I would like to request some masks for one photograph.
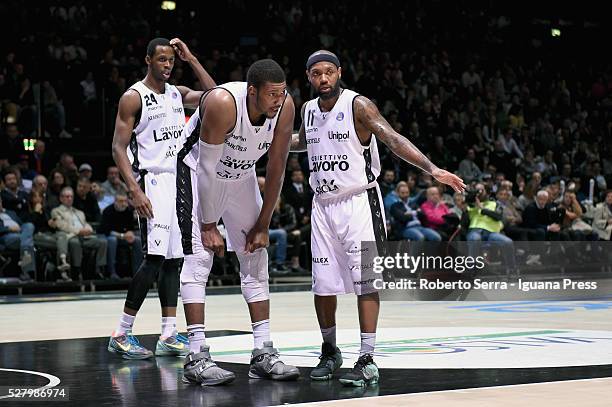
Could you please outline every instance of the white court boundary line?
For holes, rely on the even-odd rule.
[[[57,386],[62,381],[57,377],[47,373],[40,372],[27,370],[12,369],[4,368],[0,368],[0,371],[15,372],[35,375],[43,377],[49,380],[49,383],[46,385],[36,389],[34,391],[46,388],[51,388]],[[15,396],[9,395],[0,396],[0,400],[1,399],[11,398]],[[15,386],[13,387],[17,388],[20,386]]]
[[[579,379],[552,381],[544,382],[494,386],[478,387],[460,389],[444,390],[425,392],[399,394],[380,396],[349,398],[305,403],[293,404],[295,406],[312,406],[322,404],[329,404],[361,400],[371,400],[386,399],[403,398],[408,396],[412,397],[433,395],[437,394],[460,393],[471,392],[477,390],[497,389],[499,390],[509,388],[544,385],[551,384],[589,382],[612,380],[612,377],[598,377],[600,378]]]

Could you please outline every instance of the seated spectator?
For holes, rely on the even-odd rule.
[[[385,197],[389,193],[394,190],[396,186],[395,181],[395,174],[394,170],[390,169],[383,170],[383,175],[381,180],[379,184],[382,196]]]
[[[102,183],[101,185],[106,194],[115,197],[119,193],[127,194],[128,193],[126,184],[120,179],[120,174],[118,169],[116,166],[112,166],[107,169],[107,180]]]
[[[4,134],[7,138],[3,138],[3,142],[0,146],[5,153],[7,158],[10,163],[15,163],[20,155],[24,153],[23,135],[21,135],[17,125],[13,124],[7,124],[4,130]]]
[[[96,199],[101,212],[109,206],[113,204],[115,198],[112,196],[106,194],[100,183],[96,181],[97,182],[92,182],[91,187],[91,191]]]
[[[51,168],[49,161],[48,153],[46,155],[46,146],[43,140],[36,140],[33,153],[30,156],[29,168],[33,170],[38,174],[48,174]]]
[[[28,217],[28,194],[23,190],[19,188],[18,176],[15,170],[9,170],[4,173],[3,179],[4,181],[4,188],[0,193],[3,203],[5,209],[15,212],[22,222]]]
[[[20,251],[20,258],[19,265],[21,269],[21,273],[19,277],[22,281],[31,281],[35,273],[34,242],[33,243],[34,226],[32,223],[24,222],[14,211],[5,209],[2,203],[2,198],[0,198],[0,246],[11,249]]]
[[[459,163],[459,168],[456,174],[461,177],[465,184],[469,184],[475,181],[479,181],[483,173],[475,162],[476,155],[474,149],[468,149],[466,157]]]
[[[297,223],[297,228],[294,233],[299,231],[300,239],[308,245],[310,244],[311,225],[310,220],[313,196],[313,192],[304,178],[304,172],[300,169],[291,171],[291,183],[286,186],[283,195],[286,204],[291,205],[295,211]]]
[[[527,206],[523,212],[523,227],[531,229],[536,237],[534,240],[560,240],[559,233],[561,229],[560,224],[564,215],[549,201],[549,196],[548,192],[544,190],[539,190],[536,195],[535,201]]]
[[[305,271],[300,267],[299,260],[299,256],[302,239],[297,224],[295,212],[292,206],[285,204],[281,196],[278,200],[272,215],[269,231],[269,236],[271,241],[276,242],[275,254],[275,258],[271,268],[271,273],[285,273],[288,271],[285,264],[288,254],[291,258],[291,268],[295,271]],[[289,252],[287,246],[289,242],[292,246]]]
[[[79,166],[79,177],[81,178],[83,177],[91,181],[93,173],[93,169],[91,165],[87,163],[84,163]]]
[[[77,183],[74,199],[74,206],[75,208],[84,212],[87,222],[91,224],[95,227],[100,222],[101,214],[97,199],[91,191],[91,183],[89,179],[85,177],[80,177]]]
[[[35,177],[37,173],[29,167],[29,158],[27,154],[23,154],[18,157],[18,159],[15,166],[19,169],[24,187],[27,187],[26,181],[30,181]]]
[[[29,221],[35,226],[34,242],[36,247],[56,250],[56,263],[57,269],[60,273],[58,277],[63,281],[71,281],[69,275],[70,265],[68,262],[68,238],[65,232],[56,231],[55,224],[51,217],[50,210],[44,203],[44,198],[42,193],[37,189],[33,189],[29,198]]]
[[[66,185],[65,177],[60,171],[55,169],[51,171],[50,178],[50,184],[47,193],[47,203],[51,209],[52,209],[60,205],[60,195],[61,191]]]
[[[438,187],[429,187],[426,192],[427,200],[420,206],[423,216],[423,226],[437,230],[442,229],[446,222],[444,217],[450,213],[450,211],[446,204],[441,201],[441,196]]]
[[[463,212],[467,210],[467,206],[465,202],[465,196],[464,194],[459,192],[455,192],[453,196],[454,206],[450,209],[450,213],[454,214],[456,216],[460,219],[462,218],[463,214]]]
[[[607,190],[605,194],[605,200],[597,205],[594,210],[593,219],[593,229],[598,235],[601,240],[611,240],[612,228],[612,190]]]
[[[68,234],[68,242],[71,247],[70,252],[76,254],[71,258],[72,272],[73,276],[81,273],[82,257],[82,248],[91,248],[96,250],[96,277],[105,278],[102,269],[106,267],[106,258],[107,244],[106,239],[96,236],[92,226],[86,222],[85,215],[82,211],[78,210],[73,207],[74,193],[72,187],[65,187],[61,190],[60,197],[61,205],[51,211],[52,218],[55,222],[57,229]]]
[[[132,275],[137,271],[143,260],[142,242],[138,232],[138,227],[134,209],[128,203],[128,198],[126,194],[120,193],[115,197],[114,203],[103,210],[102,219],[99,229],[100,233],[105,235],[107,240],[107,268],[109,275],[112,279],[120,278],[116,271],[117,248],[121,245],[126,245],[131,248],[132,256]]]
[[[535,197],[537,192],[541,186],[541,182],[542,178],[540,172],[534,172],[532,175],[530,180],[525,185],[523,193],[519,196],[518,201],[519,209],[523,210],[529,205],[535,201]]]
[[[391,206],[395,203],[401,201],[398,194],[398,190],[402,187],[408,187],[408,184],[404,181],[400,181],[396,186],[395,190],[390,191],[387,195],[384,196],[383,203],[385,210],[385,212],[390,219],[390,214]]]
[[[46,206],[46,198],[48,186],[48,182],[47,178],[43,175],[38,175],[33,179],[32,186],[32,191],[36,191],[40,192],[43,196],[45,204]]]
[[[507,127],[503,133],[503,135],[499,135],[498,140],[502,145],[505,152],[511,156],[523,159],[524,157],[523,153],[520,149],[515,139],[513,137],[516,130],[511,127]]]
[[[59,161],[57,165],[52,171],[57,171],[61,172],[64,177],[64,183],[68,186],[76,186],[77,181],[79,176],[76,165],[74,159],[72,155],[68,153],[61,153]]]
[[[548,150],[545,154],[543,160],[538,164],[537,168],[538,172],[542,174],[543,179],[547,181],[552,177],[558,175],[558,171],[556,163],[554,161],[554,154],[552,150]]]
[[[562,240],[571,240],[575,241],[590,240],[597,240],[598,238],[597,233],[593,231],[591,226],[582,219],[582,216],[585,211],[581,204],[577,201],[575,192],[571,190],[566,190],[563,195],[562,201],[558,206],[564,210],[564,216],[561,225],[561,236]]]
[[[503,228],[504,233],[514,241],[518,241],[537,240],[537,234],[533,231],[529,229],[521,227],[522,221],[522,215],[512,203],[511,199],[512,193],[510,189],[506,188],[500,188],[497,192],[496,196],[498,203],[502,209],[502,221],[504,225]]]
[[[441,235],[431,228],[423,227],[418,217],[418,212],[409,206],[409,198],[410,192],[407,185],[398,185],[397,190],[399,201],[394,203],[390,209],[390,213],[393,220],[393,229],[403,238],[408,240],[421,241],[425,240],[432,241],[441,241]]]

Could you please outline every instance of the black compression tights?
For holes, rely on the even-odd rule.
[[[133,277],[129,287],[127,297],[125,303],[125,307],[138,311],[142,305],[153,282],[157,277],[158,281],[158,289],[160,301],[162,307],[176,307],[179,287],[179,276],[182,259],[171,259],[165,260],[163,256],[155,255],[147,255],[140,267]]]

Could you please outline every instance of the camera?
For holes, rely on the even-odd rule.
[[[466,194],[465,200],[466,204],[470,206],[474,206],[475,204],[476,198],[478,194],[478,191],[476,190],[468,190]]]

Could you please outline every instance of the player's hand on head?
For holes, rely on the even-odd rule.
[[[245,252],[250,253],[261,248],[265,248],[269,246],[269,232],[267,227],[262,227],[254,226],[249,232],[246,236]]]
[[[132,206],[135,208],[139,216],[145,218],[153,218],[153,211],[151,203],[148,197],[144,193],[143,191],[139,190],[135,190],[131,195]]]
[[[461,178],[454,174],[442,169],[437,168],[432,172],[432,176],[438,181],[442,183],[450,186],[457,192],[463,192],[466,187],[464,183]]]
[[[225,249],[223,237],[219,231],[216,224],[209,224],[205,225],[202,225],[201,232],[201,238],[203,246],[208,249],[212,251],[219,257],[224,257],[224,249]]]
[[[181,60],[186,61],[187,61],[193,57],[192,53],[184,42],[178,38],[173,38],[170,42],[170,43]]]

